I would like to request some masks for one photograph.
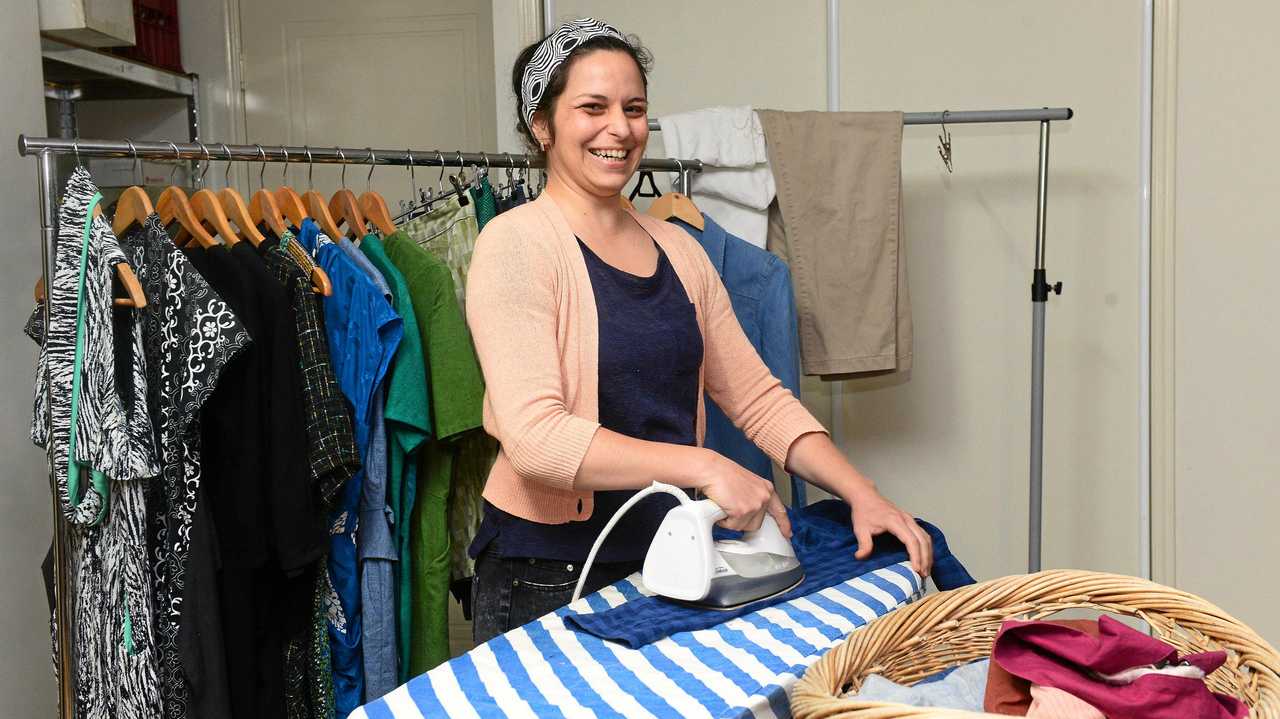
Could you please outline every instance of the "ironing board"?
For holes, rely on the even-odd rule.
[[[790,717],[787,693],[805,669],[854,629],[921,596],[924,582],[903,562],[878,569],[824,590],[736,618],[710,629],[679,633],[635,650],[566,628],[564,614],[601,611],[647,593],[636,574],[535,621],[497,637],[403,685],[383,697],[353,711],[350,719],[419,719],[425,717]]]

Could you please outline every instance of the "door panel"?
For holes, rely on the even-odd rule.
[[[439,0],[419,2],[337,0],[320,4],[289,0],[267,2],[241,3],[243,70],[247,138],[252,142],[298,145],[428,149],[476,151],[495,147],[492,3],[473,0]],[[383,167],[374,172],[373,185],[393,208],[411,193],[407,170]],[[308,184],[309,169],[316,188],[326,195],[341,185],[341,172],[334,166],[311,167],[292,165],[289,181],[300,188]],[[368,167],[347,167],[346,186],[362,192]],[[436,182],[438,171],[426,170],[417,173],[418,186]],[[281,175],[268,172],[267,185],[278,184]]]

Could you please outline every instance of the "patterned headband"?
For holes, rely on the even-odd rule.
[[[553,33],[542,41],[523,72],[521,87],[524,122],[532,133],[533,117],[553,74],[576,48],[595,37],[612,37],[626,42],[625,37],[613,27],[592,18],[581,18],[563,24]]]

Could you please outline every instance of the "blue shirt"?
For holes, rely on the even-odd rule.
[[[733,310],[746,336],[772,374],[798,398],[800,393],[798,319],[789,269],[780,258],[731,234],[704,214],[704,231],[676,219],[670,220],[697,239],[707,253],[728,292]],[[772,479],[772,463],[769,457],[745,436],[708,396],[706,400],[706,426],[704,446],[716,451],[766,479]],[[804,506],[806,498],[805,483],[800,477],[792,476],[792,506]]]
[[[403,333],[402,321],[369,275],[308,218],[296,236],[329,277],[334,291],[323,302],[326,332],[330,347],[331,359],[340,388],[353,406],[353,428],[359,453],[368,468],[374,425],[376,395]],[[338,716],[346,716],[363,702],[364,689],[360,582],[357,549],[358,520],[366,470],[362,468],[346,483],[331,513],[331,544],[328,565],[329,595],[327,603],[329,618],[329,635],[334,677],[335,704]]]
[[[397,558],[390,522],[390,510],[387,504],[388,440],[385,418],[386,383],[375,390],[371,414],[372,426],[370,447],[365,462],[365,478],[359,513],[358,552],[360,567],[362,650],[366,700],[381,697],[398,686],[398,669],[394,570],[392,564]],[[338,246],[376,285],[394,308],[393,294],[383,275],[349,238],[343,237],[337,240]]]
[[[783,594],[727,610],[705,608],[690,604],[674,602],[659,596],[641,596],[608,610],[591,614],[568,613],[564,618],[566,626],[635,649],[676,633],[709,628],[763,608],[809,595],[874,570],[906,561],[909,557],[905,547],[895,536],[887,533],[874,537],[872,554],[862,561],[854,557],[858,548],[849,505],[839,500],[826,500],[808,506],[787,509],[793,532],[791,543],[806,575],[798,586]],[[934,562],[931,576],[939,589],[946,591],[975,583],[963,565],[951,552],[940,529],[918,518],[916,523],[929,534],[932,541]],[[901,572],[912,571],[904,567]]]

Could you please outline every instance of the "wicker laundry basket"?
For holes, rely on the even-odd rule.
[[[1007,619],[1040,619],[1067,609],[1092,609],[1142,619],[1152,627],[1156,636],[1184,653],[1227,649],[1227,662],[1206,679],[1212,689],[1241,698],[1251,709],[1250,718],[1280,719],[1280,654],[1251,629],[1202,598],[1141,579],[1102,573],[1057,569],[1029,575],[1015,575],[933,595],[877,619],[859,629],[813,664],[793,689],[790,708],[797,719],[857,718],[866,719],[990,717],[995,715],[841,698],[844,693],[856,693],[866,675],[877,674],[908,685],[949,667],[988,657],[1001,623]]]

